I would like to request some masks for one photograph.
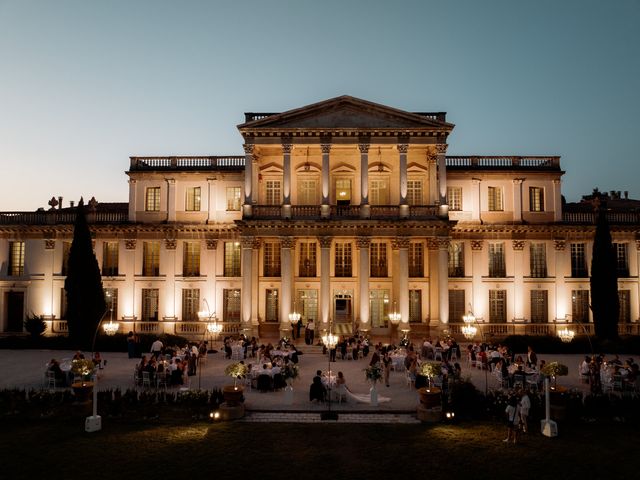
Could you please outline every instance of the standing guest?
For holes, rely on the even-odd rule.
[[[533,350],[531,346],[528,346],[527,359],[527,366],[531,368],[536,368],[537,366],[538,361],[536,353]]]
[[[306,328],[309,333],[309,345],[313,345],[314,343],[315,329],[315,325],[313,319],[310,319],[308,323]]]
[[[530,399],[526,390],[524,390],[519,402],[520,416],[520,421],[522,428],[523,433],[527,433],[528,427],[528,417],[531,406]]]
[[[507,423],[507,438],[502,441],[506,443],[511,442],[515,444],[517,443],[517,431],[520,419],[518,403],[518,398],[515,396],[511,396],[509,399],[508,404],[505,410],[506,417]]]
[[[300,339],[301,330],[303,325],[302,319],[301,318],[297,320],[296,327],[296,338],[299,339]]]
[[[151,348],[151,353],[157,356],[161,354],[164,347],[162,341],[158,338],[152,343]]]
[[[130,359],[135,357],[135,336],[133,332],[134,331],[129,331],[127,338],[127,344],[128,358],[131,358]]]
[[[380,351],[376,348],[369,363],[369,366],[372,366],[380,364],[381,358],[379,352]],[[356,358],[354,355],[354,359]]]
[[[290,322],[291,328],[291,339],[294,340],[296,339],[296,335],[297,325],[292,321]]]
[[[196,374],[197,362],[197,356],[192,353],[187,352],[185,358],[187,362],[188,368],[188,376],[195,376]]]
[[[392,364],[392,360],[386,348],[383,351],[382,363],[383,369],[383,377],[386,387],[389,387],[390,385],[389,381],[391,364]]]

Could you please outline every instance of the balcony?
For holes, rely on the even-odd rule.
[[[187,171],[210,170],[235,170],[240,171],[244,170],[245,164],[245,156],[173,156],[171,157],[130,157],[130,171]]]
[[[73,210],[62,210],[27,212],[0,212],[0,225],[47,225],[70,224],[74,224],[77,214],[75,209]],[[100,224],[121,223],[128,222],[128,211],[106,211],[90,212],[87,212],[87,222],[93,224]]]
[[[321,205],[291,205],[291,219],[296,220],[319,220],[323,218],[321,214]],[[361,206],[357,205],[338,206],[331,205],[328,219],[363,219]],[[396,205],[378,205],[369,207],[369,219],[379,220],[400,219],[400,207]],[[252,218],[261,220],[282,219],[283,215],[282,206],[278,205],[253,205],[252,210]],[[418,219],[433,220],[437,219],[437,206],[410,206],[408,218],[413,219]]]
[[[560,156],[447,156],[445,162],[447,169],[472,169],[495,170],[503,169],[540,170],[560,170]]]
[[[584,224],[595,225],[597,220],[597,214],[594,212],[563,212],[562,222],[568,224]],[[607,219],[610,224],[633,224],[637,225],[640,224],[640,212],[609,211],[607,214]]]

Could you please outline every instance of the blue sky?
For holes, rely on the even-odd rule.
[[[570,202],[598,187],[602,190],[628,190],[633,198],[640,197],[640,0],[592,1],[588,0],[384,1],[365,0],[217,1],[69,1],[0,0],[0,210],[30,210],[45,206],[51,196],[63,195],[67,201],[94,196],[99,201],[127,201],[127,161],[130,155],[193,155],[242,154],[241,139],[236,129],[246,111],[281,111],[345,94],[412,111],[445,111],[456,127],[449,141],[449,154],[506,155],[558,154],[566,172],[562,190]]]

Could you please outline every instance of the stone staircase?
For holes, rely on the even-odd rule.
[[[414,414],[404,413],[374,413],[338,412],[338,420],[321,420],[321,412],[251,412],[247,411],[245,417],[239,421],[253,423],[335,423],[384,424],[417,424],[421,423]]]

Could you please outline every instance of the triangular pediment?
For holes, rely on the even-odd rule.
[[[349,96],[342,96],[281,113],[265,114],[246,114],[249,121],[238,126],[239,130],[270,129],[294,130],[299,129],[318,129],[322,130],[345,129],[371,130],[382,129],[433,129],[449,131],[454,126],[444,121],[444,114],[432,114],[407,112]]]

